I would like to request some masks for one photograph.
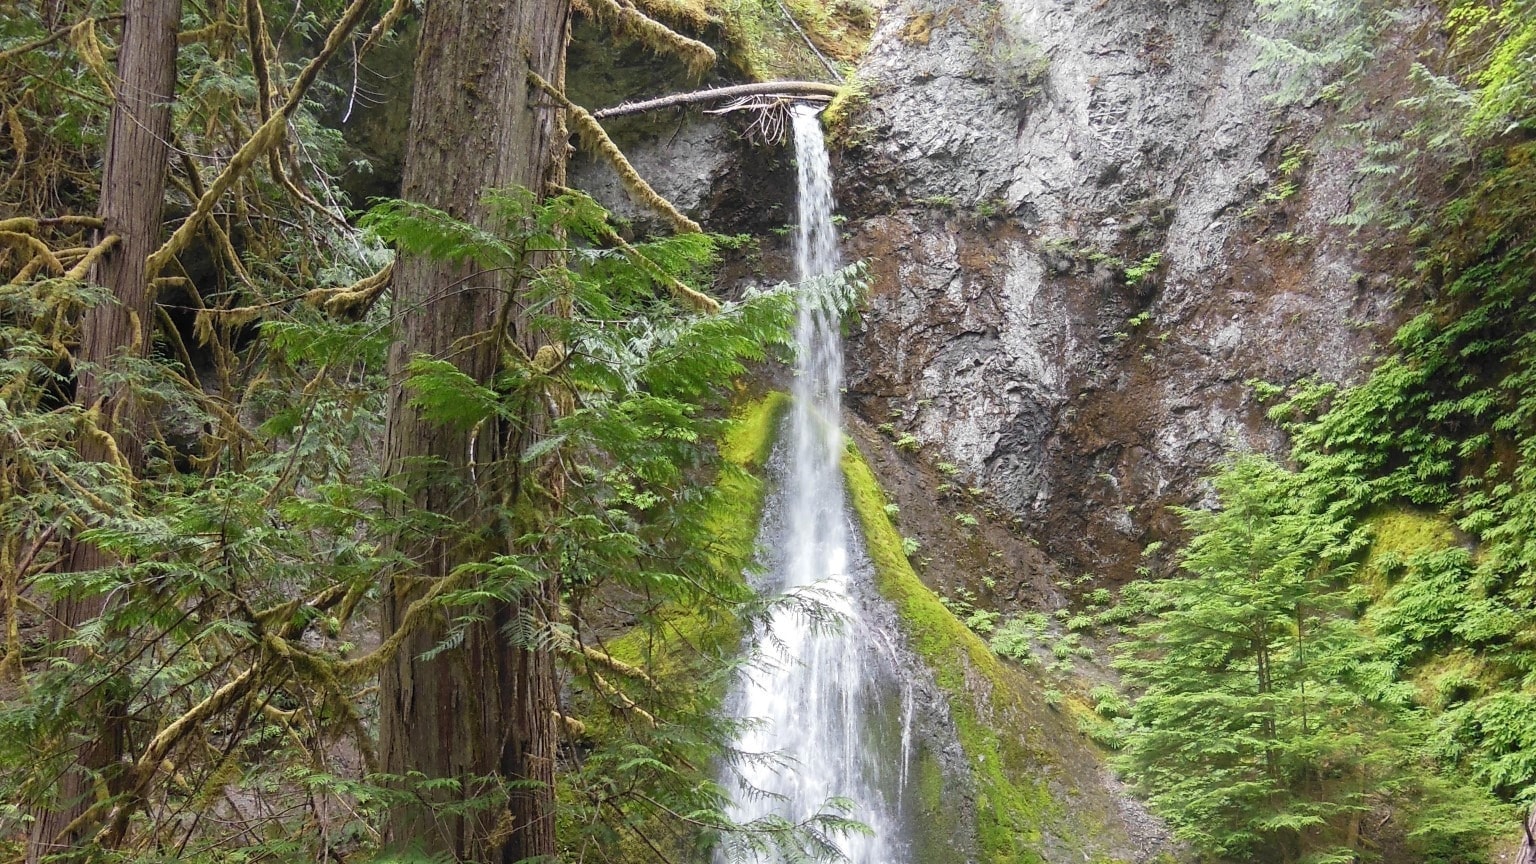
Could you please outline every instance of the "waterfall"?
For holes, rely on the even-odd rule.
[[[830,798],[850,799],[854,808],[850,816],[868,826],[873,833],[839,837],[836,844],[853,864],[897,864],[907,859],[902,810],[911,753],[909,691],[900,673],[893,634],[868,614],[870,567],[846,505],[840,463],[843,446],[840,419],[842,355],[837,314],[818,303],[802,301],[799,310],[793,407],[775,463],[779,486],[767,505],[760,539],[767,552],[766,590],[803,591],[837,614],[841,623],[830,626],[802,613],[776,612],[762,637],[763,659],[748,674],[731,701],[736,716],[753,721],[736,743],[741,753],[777,755],[777,759],[744,761],[727,783],[735,795],[735,819],[744,821],[770,814],[800,819],[819,812]],[[840,267],[829,163],[816,110],[799,106],[793,119],[798,175],[797,277],[803,287],[832,274]]]

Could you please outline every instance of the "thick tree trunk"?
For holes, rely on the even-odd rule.
[[[415,631],[381,674],[380,752],[385,772],[461,780],[464,789],[425,796],[421,804],[395,808],[387,823],[388,843],[469,861],[510,861],[553,853],[554,677],[550,653],[517,637],[519,619],[547,622],[557,604],[552,583],[531,591],[511,607],[493,610],[451,649],[421,660],[444,636],[443,620]],[[486,187],[521,185],[539,192],[563,179],[566,141],[558,110],[527,84],[529,70],[559,84],[563,79],[569,0],[429,0],[423,21],[401,195],[471,221],[485,220],[479,201]],[[416,565],[384,585],[382,632],[394,633],[410,603],[459,565],[505,550],[507,528],[488,514],[520,494],[515,458],[502,462],[494,429],[472,433],[427,422],[397,389],[387,411],[387,465],[405,486],[411,505],[471,526],[465,536],[411,535],[398,537],[397,547]],[[465,338],[494,328],[501,304],[513,298],[508,324],[531,355],[536,348],[519,313],[514,279],[403,254],[397,263],[392,287],[400,332],[389,362],[393,381],[414,353],[448,359],[477,381],[490,381],[500,354],[492,340]],[[494,788],[474,778],[516,785],[505,805],[456,816],[434,812],[434,805],[453,803]]]
[[[180,0],[126,0],[113,108],[109,127],[100,209],[105,233],[118,235],[120,243],[97,264],[89,278],[109,290],[115,301],[89,309],[82,323],[77,370],[77,400],[83,407],[98,409],[97,425],[115,439],[116,455],[102,438],[83,436],[79,448],[82,458],[103,462],[120,459],[123,470],[138,472],[144,451],[143,424],[130,394],[109,389],[99,374],[101,366],[126,353],[144,355],[148,349],[153,302],[145,272],[145,259],[159,244],[171,122],[171,104],[175,91]],[[110,773],[121,756],[124,727],[120,704],[108,694],[97,694],[102,723],[96,735],[78,751],[76,766],[61,777],[56,805],[37,814],[27,854],[29,862],[76,847],[84,833],[65,830],[93,801],[93,774]],[[64,638],[80,625],[103,614],[105,596],[61,598],[54,604],[53,638]],[[77,572],[99,569],[112,563],[95,545],[76,542],[69,553],[68,568]]]

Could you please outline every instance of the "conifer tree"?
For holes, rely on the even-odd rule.
[[[1193,536],[1181,559],[1187,576],[1142,586],[1145,597],[1158,612],[1153,619],[1133,629],[1119,664],[1132,682],[1143,689],[1121,762],[1160,810],[1171,816],[1180,834],[1207,851],[1226,856],[1292,861],[1307,853],[1344,844],[1353,819],[1369,808],[1368,797],[1380,790],[1381,776],[1369,762],[1366,722],[1374,710],[1369,690],[1363,688],[1364,643],[1343,610],[1348,598],[1337,587],[1350,568],[1344,563],[1357,544],[1345,525],[1298,504],[1299,483],[1267,458],[1243,458],[1215,479],[1221,509],[1180,511]]]
[[[410,507],[463,524],[457,532],[402,532],[394,547],[407,562],[383,584],[382,629],[404,640],[381,674],[380,756],[385,771],[450,783],[392,812],[387,829],[392,842],[476,861],[515,861],[553,854],[554,682],[550,652],[529,636],[553,615],[556,585],[547,581],[527,586],[469,625],[456,647],[422,659],[448,635],[443,621],[405,631],[411,606],[459,567],[507,550],[506,541],[533,526],[510,524],[498,515],[528,492],[518,461],[502,458],[544,414],[540,399],[528,399],[523,415],[477,428],[458,428],[428,419],[404,389],[392,393],[387,416],[387,468],[401,479]],[[420,38],[402,188],[402,197],[486,228],[491,217],[480,201],[487,187],[519,185],[539,192],[564,181],[565,145],[558,109],[540,102],[528,73],[562,82],[569,12],[567,0],[485,4],[469,0],[432,0],[426,7]],[[397,381],[417,355],[446,361],[477,384],[489,384],[507,355],[536,356],[542,346],[527,324],[524,274],[488,272],[463,262],[405,253],[395,265],[394,304],[400,338],[391,353],[390,373]],[[498,781],[515,784],[503,805],[439,814],[429,804],[495,795]]]

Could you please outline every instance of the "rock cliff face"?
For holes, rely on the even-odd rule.
[[[1143,544],[1175,529],[1163,505],[1200,499],[1199,477],[1227,452],[1281,446],[1246,381],[1345,380],[1363,371],[1384,327],[1399,318],[1383,277],[1369,278],[1348,234],[1330,223],[1349,208],[1354,155],[1313,142],[1326,120],[1313,111],[1270,108],[1270,79],[1260,72],[1255,3],[1202,0],[1042,0],[966,3],[908,0],[887,8],[858,80],[868,97],[839,122],[841,202],[849,215],[846,248],[874,265],[874,297],[852,342],[848,397],[859,413],[898,436],[913,435],[931,460],[951,463],[1045,545],[1067,572],[1116,583],[1132,576]]]

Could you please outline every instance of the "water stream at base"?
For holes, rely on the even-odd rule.
[[[728,781],[736,801],[734,818],[743,821],[774,813],[796,820],[819,812],[830,798],[847,798],[855,804],[851,817],[872,828],[872,834],[843,836],[835,842],[853,864],[900,864],[911,859],[903,811],[910,811],[906,784],[912,762],[912,703],[889,628],[872,619],[869,563],[846,506],[841,470],[840,390],[842,381],[842,352],[837,315],[812,302],[801,302],[797,330],[798,356],[792,409],[775,463],[779,486],[767,505],[759,541],[768,550],[763,590],[806,590],[841,616],[842,625],[830,629],[794,612],[775,613],[762,640],[764,657],[732,696],[735,715],[757,721],[736,744],[746,754],[779,754],[780,760],[748,761],[738,767],[740,777]],[[800,199],[795,247],[798,279],[803,286],[837,271],[840,265],[835,227],[829,161],[816,111],[802,106],[793,114]]]

